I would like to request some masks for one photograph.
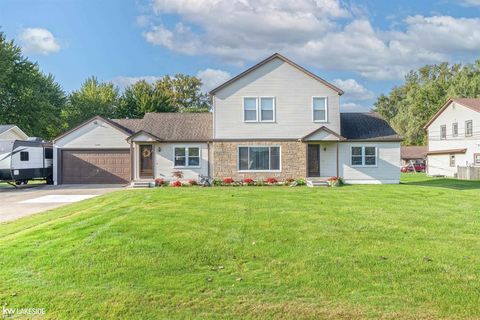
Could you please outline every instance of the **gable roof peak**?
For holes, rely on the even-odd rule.
[[[309,76],[320,82],[331,89],[335,91],[340,95],[344,95],[344,91],[311,72],[279,53],[275,53],[263,60],[241,73],[213,89],[208,94],[213,95],[217,92],[234,82],[250,73],[254,71],[260,67],[275,59],[279,59],[290,65],[295,68]]]

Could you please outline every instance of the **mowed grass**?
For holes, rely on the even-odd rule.
[[[378,319],[471,319],[480,318],[480,182],[432,179],[412,174],[404,177],[402,185],[348,186],[338,188],[274,187],[170,188],[121,191],[6,224],[0,225],[0,303],[12,308],[33,307],[46,309],[45,319],[132,319],[191,318]]]

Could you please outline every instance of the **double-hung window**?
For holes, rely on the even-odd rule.
[[[326,122],[327,120],[328,106],[327,98],[325,97],[313,97],[312,99],[313,119],[314,122]]]
[[[174,167],[200,167],[200,149],[197,147],[174,147]]]
[[[447,135],[446,130],[447,132],[446,128],[446,125],[441,125],[440,128],[440,139],[445,140],[446,138],[446,133]]]
[[[275,105],[275,99],[272,97],[260,97],[260,121],[265,122],[273,122],[275,119],[275,111],[274,113]]]
[[[351,146],[351,166],[377,166],[377,148],[374,146]]]
[[[453,137],[457,137],[458,135],[458,123],[453,123],[452,126],[452,135]]]
[[[244,97],[243,102],[243,112],[244,122],[275,122],[275,97]]]
[[[257,122],[258,117],[257,116],[257,101],[258,101],[256,97],[245,97],[243,101],[244,113],[244,121],[247,122]]]
[[[280,171],[280,147],[276,146],[243,146],[238,148],[238,167],[239,171]]]
[[[472,136],[473,134],[473,121],[471,120],[469,120],[465,122],[465,136],[468,137]]]

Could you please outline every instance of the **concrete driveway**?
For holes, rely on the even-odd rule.
[[[10,221],[44,211],[52,209],[72,203],[94,197],[125,188],[121,185],[63,185],[59,186],[43,185],[32,185],[23,186],[18,189],[3,187],[0,190],[0,223]]]

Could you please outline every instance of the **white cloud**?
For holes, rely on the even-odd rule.
[[[461,1],[463,5],[468,6],[480,6],[480,0],[465,0]]]
[[[346,103],[341,103],[340,110],[341,108],[341,112],[366,112],[371,111],[372,108],[369,106],[364,105],[353,102],[348,102]]]
[[[230,73],[227,72],[222,70],[207,68],[209,69],[202,70],[198,72],[196,76],[202,81],[202,91],[207,92],[215,88],[230,79],[231,77]]]
[[[51,32],[46,29],[40,28],[24,28],[19,35],[19,39],[23,50],[27,53],[37,53],[46,55],[57,52],[62,48]]]
[[[341,97],[347,101],[359,101],[370,100],[374,98],[375,96],[373,92],[367,89],[362,85],[358,83],[355,79],[346,79],[344,80],[340,79],[336,79],[332,81],[333,84],[343,90],[344,90],[345,94]]]
[[[400,23],[393,24],[395,28],[383,30],[374,28],[365,14],[358,14],[354,7],[346,8],[340,0],[299,0],[295,2],[288,0],[153,0],[153,13],[158,15],[171,14],[177,15],[180,20],[174,27],[161,24],[149,26],[143,35],[148,42],[188,55],[212,55],[234,64],[257,61],[275,52],[280,52],[305,65],[319,68],[340,71],[350,71],[369,79],[400,79],[410,70],[425,64],[447,61],[472,60],[480,49],[480,18],[456,18],[448,16],[410,16]],[[478,4],[480,0],[465,0],[471,4]]]
[[[115,78],[110,81],[122,89],[123,89],[139,81],[144,80],[150,83],[152,83],[156,81],[161,79],[163,77],[153,76],[139,76],[133,77],[123,76],[119,76]]]

